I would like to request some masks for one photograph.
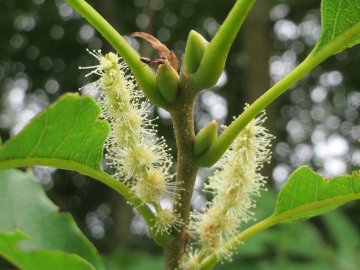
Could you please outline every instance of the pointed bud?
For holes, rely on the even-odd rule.
[[[197,32],[193,30],[189,33],[185,50],[185,57],[184,57],[186,69],[189,73],[191,73],[195,72],[198,68],[202,59],[204,53],[208,44],[208,42],[202,35]]]
[[[178,73],[177,73],[167,60],[164,62],[165,63],[160,65],[157,71],[156,75],[158,88],[161,94],[167,102],[172,103],[175,101],[178,95],[179,77]]]
[[[195,72],[190,74],[190,80],[193,86],[200,90],[209,88],[215,85],[223,72],[227,56],[238,32],[246,16],[256,1],[254,0],[238,0],[221,26],[207,47],[204,53],[199,66]]]
[[[217,137],[218,123],[214,120],[213,119],[208,125],[201,129],[197,135],[196,135],[194,143],[194,148],[193,152],[196,158],[204,154],[210,147],[215,141]]]

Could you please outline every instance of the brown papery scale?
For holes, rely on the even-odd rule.
[[[159,59],[164,59],[168,60],[170,64],[177,72],[179,71],[179,67],[177,58],[174,52],[173,51],[168,49],[166,45],[159,41],[158,39],[151,35],[147,33],[143,32],[135,32],[131,34],[134,37],[138,37],[143,39],[149,43],[157,52],[158,54],[161,58]]]

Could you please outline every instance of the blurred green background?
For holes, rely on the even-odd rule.
[[[79,66],[93,65],[96,61],[84,49],[102,49],[103,53],[113,50],[93,28],[62,0],[0,0],[0,135],[3,142],[16,133],[33,117],[66,92],[75,92],[96,78],[85,78],[86,71],[78,70]],[[264,193],[258,203],[257,214],[258,220],[272,212],[276,193],[293,170],[301,165],[306,164],[327,177],[348,173],[360,166],[360,150],[358,141],[360,137],[360,78],[359,74],[360,52],[358,46],[333,57],[318,67],[268,108],[268,119],[267,126],[277,138],[273,145],[273,161],[263,172],[269,179],[269,191]],[[226,124],[243,110],[244,104],[253,102],[257,97],[301,62],[314,45],[321,31],[319,14],[320,0],[292,0],[274,1],[259,0],[247,19],[230,52],[224,73],[214,87],[201,93],[196,104],[196,114],[197,130],[214,118],[221,124]],[[163,269],[161,250],[152,242],[140,217],[116,194],[103,185],[77,173],[40,167],[34,167],[33,172],[40,180],[51,199],[60,206],[62,211],[70,211],[82,229],[104,256],[109,270],[132,269]],[[359,203],[351,203],[322,217],[315,218],[305,222],[277,226],[251,239],[240,247],[232,262],[219,265],[217,269],[360,269],[360,226]],[[89,2],[145,57],[157,58],[153,49],[142,41],[136,40],[129,35],[133,32],[140,31],[151,33],[163,42],[181,58],[189,31],[193,28],[210,40],[231,8],[235,1],[175,0],[98,0]],[[165,137],[170,147],[176,149],[169,115],[161,109],[154,109],[153,114],[159,117],[159,133]],[[204,198],[201,192],[201,182],[205,181],[211,170],[200,170],[197,188],[194,194],[194,208]],[[4,262],[0,262],[0,269],[13,269]]]

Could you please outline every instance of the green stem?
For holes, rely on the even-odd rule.
[[[214,37],[206,48],[199,67],[195,73],[190,73],[190,81],[199,90],[211,87],[216,83],[224,68],[228,53],[235,38],[247,15],[256,0],[238,0],[223,23]]]
[[[95,169],[79,163],[69,160],[60,159],[54,158],[27,158],[25,159],[17,159],[2,161],[0,163],[0,169],[5,169],[28,166],[47,166],[69,170],[76,171],[84,175],[86,175],[99,181],[108,186],[124,197],[142,216],[146,222],[151,232],[154,239],[159,245],[164,246],[168,244],[171,238],[167,235],[156,235],[154,231],[150,228],[155,228],[155,224],[156,218],[154,214],[146,204],[137,196],[124,184],[103,171]]]
[[[269,217],[259,222],[245,230],[227,242],[223,245],[224,250],[229,252],[231,251],[237,246],[244,241],[253,236],[278,223],[276,219]],[[218,260],[217,256],[213,254],[204,259],[202,263],[201,262],[201,266],[200,270],[209,270],[213,268],[214,266],[218,261]]]
[[[78,12],[96,29],[100,32],[103,36],[116,50],[120,54],[131,70],[144,93],[148,97],[150,101],[159,106],[165,107],[168,104],[158,91],[157,86],[156,78],[152,70],[148,66],[141,62],[138,54],[118,32],[92,7],[84,0],[65,0]]]
[[[196,158],[196,163],[200,166],[208,167],[214,164],[218,160],[219,160],[237,136],[242,129],[264,109],[275,100],[291,86],[298,81],[305,75],[325,60],[334,54],[339,52],[347,42],[351,41],[356,35],[360,35],[360,23],[357,23],[346,32],[329,43],[320,50],[315,52],[314,50],[309,54],[307,58],[285,77],[267,91],[250,106],[234,121],[230,124],[212,145],[208,151],[203,156]]]

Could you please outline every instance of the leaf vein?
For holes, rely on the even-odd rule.
[[[339,2],[336,12],[335,10],[336,14],[334,18],[334,22],[331,38],[332,39],[334,38],[336,34],[337,22],[340,14],[341,8],[343,1],[341,0],[339,0]]]
[[[41,143],[41,141],[42,141],[45,134],[48,128],[48,114],[45,114],[44,117],[44,128],[42,130],[40,135],[37,139],[37,141],[34,146],[30,152],[26,157],[27,158],[31,157],[32,155],[37,149]]]
[[[81,109],[82,103],[84,102],[79,102],[79,106],[76,108],[78,109],[76,115],[76,116],[73,122],[71,127],[65,135],[64,137],[53,152],[50,156],[52,158],[55,154],[62,146],[66,141],[68,137],[72,134],[73,131],[76,126],[75,124],[78,122],[79,116],[80,115],[79,112]]]

